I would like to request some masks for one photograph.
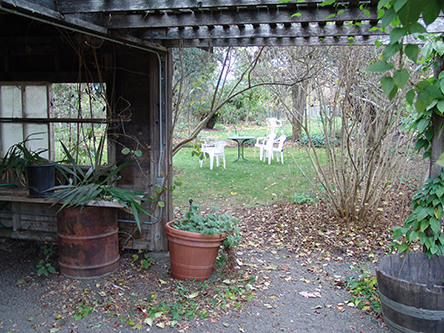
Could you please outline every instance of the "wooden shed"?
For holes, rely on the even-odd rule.
[[[18,141],[33,132],[47,132],[42,143],[53,157],[54,141],[52,125],[59,122],[74,123],[100,122],[108,124],[109,148],[110,159],[123,162],[130,157],[121,153],[123,147],[142,151],[142,156],[134,163],[122,170],[119,186],[153,193],[158,186],[169,183],[171,176],[169,172],[171,157],[168,137],[171,120],[171,52],[165,48],[153,48],[99,37],[92,34],[82,33],[25,16],[0,13],[0,24],[2,32],[0,76],[0,146],[4,152],[14,140]],[[57,209],[43,199],[30,198],[19,190],[2,190],[0,197],[0,237],[6,237],[55,241],[57,239],[55,213]],[[53,117],[52,83],[103,82],[107,88],[108,110],[103,119],[76,118],[57,118]],[[145,217],[142,233],[138,232],[131,215],[122,212],[119,221],[122,245],[133,248],[145,248],[158,251],[168,249],[163,230],[163,224],[171,218],[171,199],[167,191],[163,198],[166,207],[153,207],[152,216]]]

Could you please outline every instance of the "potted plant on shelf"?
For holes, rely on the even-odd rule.
[[[42,134],[43,133],[34,133],[26,137],[24,140],[13,145],[8,149],[4,157],[0,166],[0,173],[7,173],[12,172],[16,180],[21,184],[28,187],[30,197],[41,198],[47,197],[52,194],[52,190],[47,190],[54,187],[55,169],[55,164],[40,155],[48,150],[47,149],[41,148],[34,150],[28,149],[29,141],[38,139],[31,138],[31,136]]]
[[[199,207],[192,204],[192,200],[190,200],[190,208],[187,212],[183,212],[183,216],[179,219],[168,222],[165,226],[166,236],[169,242],[169,247],[171,268],[171,272],[174,277],[181,280],[194,280],[198,281],[208,279],[211,275],[220,246],[223,245],[227,250],[229,264],[234,261],[229,257],[233,255],[234,247],[240,243],[239,229],[236,225],[239,219],[233,217],[227,213],[219,215],[214,207],[212,212],[205,215],[199,212]]]
[[[61,206],[57,214],[57,223],[59,243],[59,262],[61,272],[66,276],[78,278],[92,278],[110,274],[119,267],[119,257],[117,211],[122,208],[133,214],[139,230],[141,231],[139,211],[150,215],[142,205],[141,201],[152,201],[145,192],[126,189],[114,186],[118,179],[117,174],[134,160],[131,160],[117,166],[116,163],[102,168],[100,162],[103,151],[103,137],[94,156],[94,163],[85,173],[79,165],[62,142],[61,144],[69,165],[60,164],[63,176],[70,182],[66,185],[60,185],[53,188],[56,192],[47,199],[53,200],[53,205],[60,204]]]

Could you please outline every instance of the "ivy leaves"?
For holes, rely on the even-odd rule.
[[[383,73],[393,70],[395,66],[391,59],[395,54],[402,53],[412,62],[417,63],[420,50],[418,44],[403,44],[403,37],[411,35],[425,43],[426,39],[423,34],[428,34],[425,26],[418,21],[421,15],[426,25],[431,24],[438,16],[442,7],[444,7],[444,2],[440,0],[421,0],[381,0],[378,4],[378,10],[380,14],[382,22],[382,28],[387,29],[390,25],[393,29],[390,33],[390,44],[386,45],[382,53],[382,60],[368,67],[366,71]],[[403,89],[409,80],[408,70],[404,69],[395,70],[393,75],[389,74],[384,75],[381,79],[382,88],[389,99],[393,99],[399,89]],[[422,51],[422,55],[429,60],[436,54],[444,55],[444,43],[438,39],[427,41]],[[417,93],[422,95],[418,96],[420,112],[422,111],[430,104],[428,91],[417,87]],[[412,100],[413,94],[409,93],[410,100]]]
[[[442,171],[438,178],[429,179],[419,191],[415,192],[412,205],[413,212],[405,221],[403,226],[398,226],[393,228],[393,239],[395,240],[392,244],[392,249],[402,252],[409,251],[410,247],[417,241],[422,245],[429,258],[433,255],[440,255],[444,254],[444,234],[441,233],[441,228],[440,221],[443,217],[444,195],[444,174]],[[395,241],[404,237],[402,242]]]
[[[435,21],[444,5],[444,0],[381,0],[378,4],[378,12],[382,22],[382,28],[387,29],[390,25],[392,29],[390,33],[390,43],[384,47],[381,61],[373,64],[366,69],[370,72],[385,73],[380,82],[383,90],[390,100],[395,97],[399,89],[403,89],[410,81],[409,73],[406,68],[395,69],[395,64],[392,58],[397,54],[405,55],[412,63],[418,64],[418,69],[422,69],[425,74],[436,65],[436,56],[444,56],[444,43],[439,35],[428,34],[424,24],[429,25]],[[432,119],[434,114],[444,116],[444,76],[441,72],[438,78],[426,78],[415,84],[406,94],[406,102],[416,109],[415,118],[411,129],[417,132],[418,140],[415,147],[417,151],[425,149],[424,158],[430,157],[431,140],[433,136]],[[425,45],[421,48],[416,44],[409,43],[404,46],[404,39],[407,35],[413,37]],[[418,60],[420,54],[422,60]]]

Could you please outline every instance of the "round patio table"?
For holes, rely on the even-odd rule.
[[[238,161],[241,157],[244,161],[248,161],[248,160],[244,158],[244,146],[245,142],[256,139],[254,138],[256,137],[248,136],[234,136],[232,137],[228,137],[228,139],[235,141],[238,143],[238,157],[234,162]]]

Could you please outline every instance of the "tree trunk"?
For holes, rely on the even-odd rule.
[[[429,178],[436,178],[442,170],[442,167],[435,163],[444,151],[444,136],[442,132],[444,124],[444,117],[438,115],[434,113],[432,118],[433,128],[433,136],[431,146],[431,153],[429,169]],[[439,66],[435,70],[434,76],[436,80],[438,78],[439,74],[444,68],[444,58],[440,56],[438,60]]]
[[[218,115],[216,112],[208,121],[205,127],[208,129],[214,129],[214,127],[218,119]]]
[[[292,140],[295,141],[301,137],[302,131],[302,124],[306,103],[306,93],[301,84],[292,86],[292,98],[293,104],[292,102],[293,107],[290,121],[292,126]]]

